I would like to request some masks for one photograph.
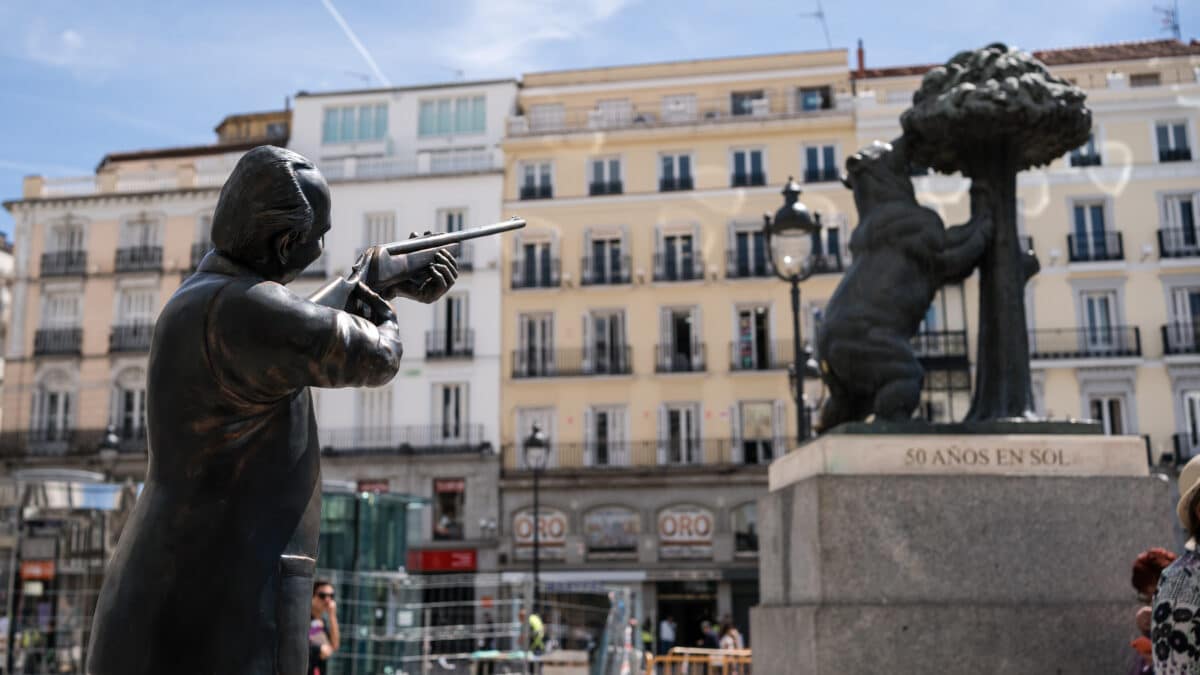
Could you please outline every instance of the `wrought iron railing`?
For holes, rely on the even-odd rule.
[[[547,199],[553,198],[553,185],[523,185],[519,191],[519,198],[522,200]]]
[[[1062,329],[1034,330],[1029,333],[1030,350],[1032,359],[1075,359],[1136,357],[1142,355],[1142,350],[1139,327],[1113,325],[1108,326]]]
[[[425,331],[425,359],[472,358],[474,354],[474,331],[469,329],[454,331]]]
[[[1114,231],[1106,231],[1102,233],[1090,233],[1084,237],[1080,237],[1073,234],[1068,235],[1068,242],[1069,262],[1076,262],[1119,261],[1124,259],[1122,233]]]
[[[789,340],[764,340],[756,343],[751,341],[730,342],[731,363],[730,370],[735,371],[761,371],[786,369],[793,360],[793,342]]]
[[[752,253],[740,257],[737,252],[732,250],[726,250],[726,278],[758,278],[774,276],[771,263],[765,254],[760,258],[755,257]]]
[[[665,177],[659,179],[659,188],[661,192],[682,191],[693,190],[693,178],[689,175],[687,176],[673,177],[669,178]]]
[[[43,253],[41,259],[41,269],[40,273],[42,277],[83,275],[86,271],[87,259],[87,250],[64,250]]]
[[[660,344],[656,346],[656,373],[702,372],[706,370],[705,344],[697,342],[683,343]]]
[[[602,181],[589,183],[589,196],[614,195],[622,194],[623,190],[623,183],[619,180],[614,181]]]
[[[374,454],[430,454],[480,452],[491,449],[491,443],[484,438],[484,428],[482,424],[454,422],[448,422],[441,424],[320,429],[318,433],[323,454],[330,455]]]
[[[158,271],[162,269],[163,250],[161,246],[137,246],[133,247],[117,248],[114,266],[116,272],[127,272]]]
[[[1168,162],[1189,161],[1193,158],[1190,147],[1180,147],[1182,148],[1162,149],[1159,150],[1159,161],[1164,163]]]
[[[617,258],[606,257],[598,260],[587,256],[583,257],[581,262],[580,285],[612,285],[629,284],[631,280],[631,256],[625,255]]]
[[[723,438],[683,438],[627,441],[619,440],[572,442],[549,442],[547,469],[551,471],[567,471],[583,469],[614,470],[631,467],[688,467],[702,465],[734,465],[735,447],[739,441]],[[509,443],[503,447],[502,453],[517,453],[516,467],[507,471],[524,472],[529,471],[519,451],[522,445]],[[760,464],[759,457],[753,452],[748,458],[744,453],[739,464]],[[771,447],[771,455],[780,456],[786,443],[767,441],[766,445],[778,446],[778,451]]]
[[[1164,350],[1164,354],[1169,355],[1192,354],[1200,354],[1200,322],[1183,322],[1171,323],[1161,326],[1161,332]]]
[[[109,352],[145,352],[150,350],[154,326],[154,322],[138,322],[140,323],[122,324],[114,325],[110,331]]]
[[[702,254],[696,251],[687,256],[671,255],[660,253],[654,254],[654,264],[653,279],[657,282],[666,282],[700,280],[704,279],[704,263]]]
[[[1195,227],[1190,228],[1166,228],[1157,230],[1157,236],[1160,258],[1179,258],[1200,256],[1200,231]]]
[[[561,283],[561,265],[559,259],[553,258],[548,265],[530,265],[523,261],[516,260],[512,261],[512,268],[510,280],[510,288],[515,289],[542,288],[558,288]]]
[[[766,177],[764,172],[752,172],[750,173],[733,173],[731,176],[731,187],[762,186],[766,184]]]
[[[99,450],[108,430],[94,428],[84,429],[52,427],[44,427],[36,429],[0,432],[0,456],[11,458],[36,457],[43,456],[91,458],[99,459]],[[145,454],[147,446],[144,425],[129,432],[118,430],[117,450],[122,453]]]
[[[632,373],[632,355],[630,346],[608,346],[604,347],[579,349],[554,349],[532,348],[514,350],[513,355],[512,378],[517,379],[548,377],[611,375],[624,375]]]
[[[1085,153],[1073,152],[1070,156],[1070,166],[1075,167],[1102,166],[1102,156],[1098,153]]]
[[[81,355],[82,337],[82,328],[78,327],[69,328],[51,328],[39,329],[35,332],[34,355]]]
[[[803,175],[805,183],[834,182],[840,180],[839,170],[835,167],[816,168],[806,169]]]

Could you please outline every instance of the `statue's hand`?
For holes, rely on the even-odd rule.
[[[447,247],[398,255],[389,254],[383,247],[373,247],[365,251],[354,268],[364,270],[364,282],[386,300],[401,296],[425,303],[432,303],[442,297],[456,281],[458,274],[457,264],[453,255]],[[409,238],[420,236],[413,232]]]

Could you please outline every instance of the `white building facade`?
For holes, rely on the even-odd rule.
[[[464,243],[458,252],[460,275],[452,291],[432,306],[396,299],[405,353],[400,374],[381,388],[315,391],[315,402],[325,456],[325,478],[355,481],[427,498],[433,503],[419,538],[428,545],[475,550],[480,567],[488,566],[487,540],[495,536],[500,369],[500,236]],[[299,93],[295,100],[290,147],[315,162],[329,182],[332,194],[332,226],[321,261],[329,277],[345,274],[364,247],[408,237],[411,232],[447,232],[496,222],[511,215],[501,212],[504,165],[500,150],[506,119],[513,111],[517,87],[515,79],[319,94]],[[463,566],[466,554],[454,558]]]

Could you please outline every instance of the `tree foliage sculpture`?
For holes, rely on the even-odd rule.
[[[988,185],[984,199],[971,204],[972,217],[979,213],[990,215],[995,225],[994,237],[980,265],[980,311],[976,386],[968,420],[1034,418],[1024,300],[1024,284],[1038,270],[1031,254],[1020,249],[1016,215],[1016,173],[1046,164],[1088,141],[1092,119],[1082,90],[1048,72],[1045,65],[1028,53],[997,42],[979,50],[960,52],[945,64],[928,72],[901,122],[915,162],[946,174],[958,173]]]

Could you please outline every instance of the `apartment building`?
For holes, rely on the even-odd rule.
[[[1053,73],[1083,87],[1095,121],[1089,143],[1045,167],[1018,176],[1019,226],[1043,267],[1027,286],[1026,303],[1037,412],[1056,419],[1093,419],[1102,422],[1107,433],[1144,435],[1151,460],[1191,457],[1200,445],[1200,246],[1197,242],[1197,203],[1200,197],[1200,154],[1196,152],[1200,89],[1200,43],[1164,40],[1036,51]],[[855,75],[858,144],[899,135],[898,119],[930,65],[865,69],[861,61]],[[968,219],[967,181],[958,176],[929,175],[915,179],[919,201],[941,212],[948,224]],[[972,278],[964,289],[970,326],[977,325],[978,287]]]
[[[456,251],[460,274],[454,288],[441,300],[428,306],[401,299],[395,302],[405,348],[403,370],[390,384],[380,388],[313,390],[324,455],[324,477],[347,481],[367,489],[384,488],[428,501],[410,558],[409,571],[460,572],[495,568],[499,461],[499,430],[501,238],[491,237],[460,244]],[[503,168],[500,144],[517,95],[515,79],[338,92],[298,93],[295,102],[290,147],[314,161],[331,184],[333,229],[326,239],[323,267],[333,274],[345,274],[365,247],[409,237],[410,232],[455,231],[496,222],[510,215],[502,206]]]
[[[285,110],[228,116],[219,127],[216,144],[113,153],[103,157],[94,174],[77,177],[26,177],[21,198],[3,203],[14,217],[14,252],[12,268],[12,305],[5,348],[6,370],[0,448],[7,470],[19,467],[91,468],[115,477],[142,478],[145,468],[146,363],[154,321],[160,308],[206,252],[209,226],[221,185],[243,152],[262,143],[285,144],[291,112]],[[116,456],[97,452],[110,425],[119,438]]]

